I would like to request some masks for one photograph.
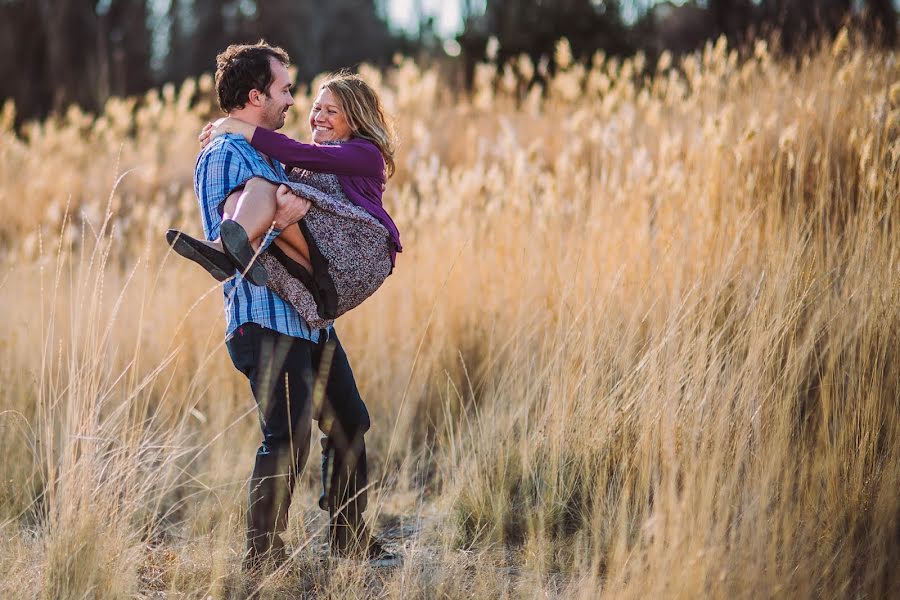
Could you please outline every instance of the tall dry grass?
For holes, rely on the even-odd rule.
[[[383,528],[407,530],[404,567],[384,573],[356,564],[323,565],[314,465],[304,475],[289,534],[295,554],[291,568],[260,583],[243,581],[239,572],[244,487],[258,435],[251,397],[223,351],[221,293],[202,271],[168,253],[161,234],[169,225],[200,232],[191,184],[197,131],[212,111],[208,76],[137,100],[113,100],[98,117],[76,111],[12,133],[12,107],[7,104],[0,129],[0,235],[5,263],[0,290],[6,325],[0,335],[0,479],[0,593],[4,597],[240,597],[257,585],[270,597],[597,597],[887,597],[899,592],[900,530],[900,233],[900,66],[898,56],[864,48],[846,37],[795,62],[773,58],[762,42],[744,59],[721,42],[680,61],[664,55],[655,66],[597,56],[589,68],[572,63],[564,42],[555,57],[563,68],[539,85],[531,62],[479,66],[472,94],[452,94],[439,73],[404,60],[383,74],[363,67],[397,119],[404,145],[385,200],[400,225],[406,250],[384,289],[337,325],[374,420],[369,438],[377,488],[369,518]],[[310,94],[302,89],[287,132],[302,138]]]

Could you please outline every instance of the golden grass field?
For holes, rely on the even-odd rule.
[[[801,58],[780,59],[759,42],[741,57],[721,41],[686,59],[616,60],[597,55],[588,67],[570,62],[564,41],[556,52],[562,69],[542,86],[528,85],[542,68],[523,58],[507,66],[480,65],[472,94],[456,92],[442,72],[403,60],[384,73],[362,67],[395,116],[403,146],[384,200],[399,224],[405,249],[384,288],[337,324],[374,422],[368,438],[375,489],[367,516],[377,530],[403,548],[405,564],[394,571],[325,561],[315,452],[302,481],[287,538],[295,554],[289,568],[258,583],[241,580],[245,486],[260,433],[249,388],[223,349],[222,292],[200,268],[169,252],[162,234],[170,226],[201,233],[192,180],[199,129],[214,112],[209,76],[138,99],[112,99],[99,117],[76,111],[12,132],[13,106],[0,117],[0,304],[5,318],[0,339],[0,598],[241,598],[257,585],[262,597],[560,598],[886,598],[900,594],[900,98],[900,55],[868,48],[843,33],[836,42]],[[301,89],[285,132],[305,139],[310,92]]]

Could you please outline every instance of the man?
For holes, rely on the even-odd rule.
[[[278,563],[286,556],[280,534],[286,527],[293,487],[308,457],[311,418],[316,418],[323,433],[323,492],[319,504],[330,513],[330,538],[332,554],[361,556],[388,563],[396,559],[367,533],[361,514],[366,504],[367,469],[363,435],[369,427],[369,415],[360,396],[347,357],[333,329],[313,330],[286,301],[240,274],[224,282],[227,348],[235,367],[248,377],[257,406],[263,436],[250,480],[245,568],[255,570],[268,560]],[[261,42],[253,45],[231,45],[217,57],[216,89],[221,110],[249,123],[272,130],[282,128],[287,110],[293,105],[287,55],[282,49]],[[211,142],[201,153],[196,164],[194,185],[199,201],[207,241],[219,238],[221,223],[239,209],[241,189],[252,178],[263,178],[275,185],[288,180],[281,164],[257,152],[241,136],[224,135]],[[283,228],[302,219],[310,202],[294,195],[278,193],[274,229],[264,238],[261,247],[266,248]]]

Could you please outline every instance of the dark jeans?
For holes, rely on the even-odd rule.
[[[321,431],[323,491],[319,503],[322,510],[329,510],[333,531],[335,522],[361,524],[361,514],[366,505],[367,474],[364,435],[370,425],[368,412],[359,394],[348,359],[335,333],[317,343],[288,336],[252,323],[244,323],[225,344],[234,364],[248,379],[257,404],[263,439],[258,449],[250,482],[247,527],[248,556],[251,560],[272,551],[282,552],[283,543],[279,535],[286,527],[293,488],[308,458],[312,418],[316,418]]]

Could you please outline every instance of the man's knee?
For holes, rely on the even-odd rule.
[[[300,448],[303,445],[308,446],[311,430],[310,425],[304,425],[304,419],[299,419],[292,424],[281,421],[270,422],[266,423],[263,433],[264,441],[265,445],[273,449],[288,446]]]
[[[362,410],[346,410],[348,405],[344,404],[344,410],[338,414],[329,405],[319,419],[319,428],[334,447],[348,447],[363,443],[364,436],[370,427],[370,419],[364,405],[360,401],[359,406]]]
[[[369,430],[371,424],[369,415],[365,405],[361,398],[357,392],[350,397],[345,399],[338,405],[331,405],[334,420],[340,424],[343,430],[352,435],[361,435],[365,433]]]
[[[326,392],[328,402],[336,418],[340,421],[344,428],[355,434],[362,434],[370,429],[370,418],[365,404],[361,397],[347,357],[340,343],[336,342],[336,347]]]
[[[365,433],[369,430],[370,426],[369,418],[367,413],[354,415],[354,418],[348,420],[344,423],[342,428],[345,436],[345,442],[350,448],[360,447],[364,447],[365,441]]]
[[[355,413],[354,421],[352,426],[357,435],[362,435],[368,431],[370,427],[370,418],[363,402],[360,399],[359,408]]]

